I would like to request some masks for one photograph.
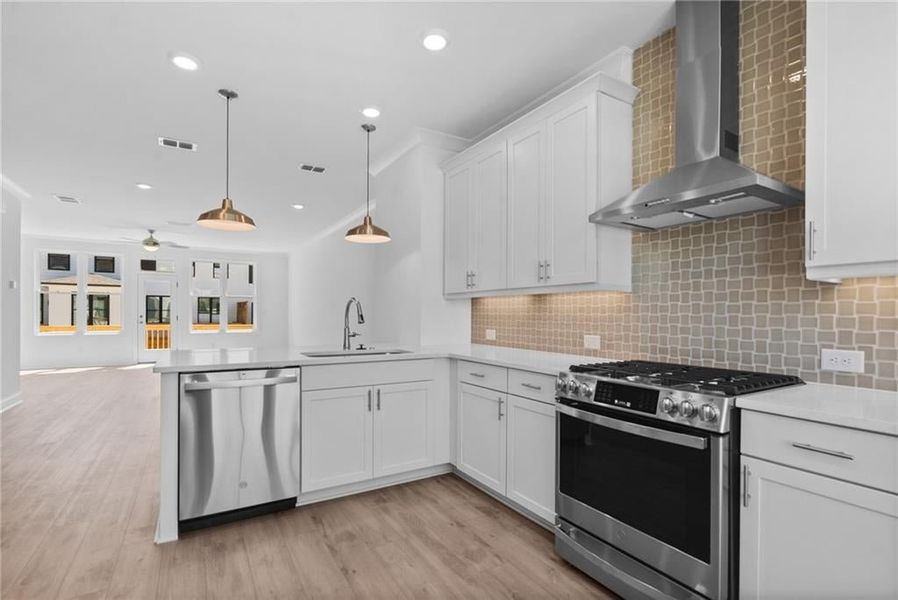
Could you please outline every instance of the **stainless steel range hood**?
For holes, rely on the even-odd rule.
[[[676,166],[671,172],[643,186],[591,215],[591,222],[637,230],[652,230],[753,212],[804,204],[804,192],[739,164],[739,1],[677,0],[676,9],[678,68],[676,86]]]

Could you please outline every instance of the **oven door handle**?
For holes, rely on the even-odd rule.
[[[561,404],[556,404],[556,411],[560,413],[604,427],[639,436],[688,447],[703,450],[707,448],[709,442],[706,438],[660,429],[607,417],[580,410]]]

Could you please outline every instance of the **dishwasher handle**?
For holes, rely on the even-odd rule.
[[[229,389],[266,386],[293,383],[299,382],[297,376],[292,376],[286,376],[257,379],[244,379],[228,381],[210,382],[192,382],[184,384],[184,391],[187,392],[220,389]]]

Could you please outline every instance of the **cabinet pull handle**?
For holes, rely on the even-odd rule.
[[[551,276],[550,273],[550,264],[547,260],[544,264],[544,278],[545,280],[549,280]]]
[[[471,288],[476,287],[476,271],[471,271]]]
[[[749,468],[746,464],[743,468],[743,484],[742,499],[743,507],[747,508],[749,504],[749,500],[751,496],[749,492],[749,478],[751,473]]]
[[[816,228],[813,220],[808,220],[808,236],[806,244],[807,247],[806,252],[806,256],[808,261],[812,261],[815,257],[816,253],[815,242],[816,242],[815,238]]]
[[[485,374],[476,372],[470,372],[469,375],[474,377],[481,378],[485,378]]]
[[[372,397],[370,388],[367,392],[367,408],[370,413],[372,409]]]
[[[796,448],[827,455],[848,460],[854,460],[854,456],[845,452],[823,448],[810,444],[798,442],[793,442],[791,445]]]
[[[539,260],[538,265],[538,281],[542,281],[543,277],[543,262]]]
[[[377,390],[376,396],[377,394],[376,403],[376,407],[379,412],[381,409],[381,390],[379,387]]]
[[[501,420],[504,415],[502,411],[502,408],[504,401],[501,397],[499,397],[498,402],[498,420]]]
[[[470,271],[466,271],[466,288],[470,288],[471,286],[471,280],[470,282],[471,277],[471,273]]]
[[[538,391],[542,390],[541,386],[528,383],[525,382],[520,384],[522,386],[526,388]]]

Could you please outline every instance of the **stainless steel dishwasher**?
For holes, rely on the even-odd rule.
[[[179,522],[182,531],[295,505],[299,490],[300,440],[300,390],[298,369],[260,369],[252,370],[185,374],[180,377],[179,470]]]

